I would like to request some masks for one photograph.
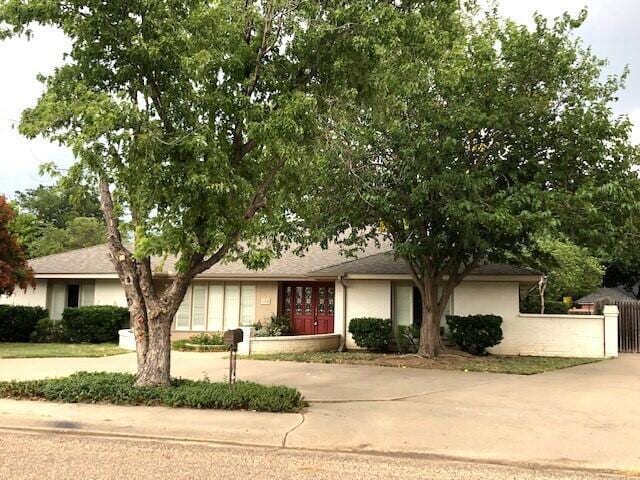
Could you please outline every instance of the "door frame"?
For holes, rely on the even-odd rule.
[[[312,287],[312,310],[314,330],[318,330],[318,306],[319,288],[325,287],[333,289],[334,295],[333,299],[334,303],[334,310],[331,315],[325,314],[326,317],[331,317],[328,321],[331,326],[329,333],[335,333],[335,282],[327,281],[281,281],[279,287],[278,315],[288,315],[285,311],[286,295],[287,286],[292,288],[291,297],[291,302],[290,323],[293,331],[295,324],[295,287]],[[320,334],[316,331],[314,333],[302,334],[303,335],[315,335]]]

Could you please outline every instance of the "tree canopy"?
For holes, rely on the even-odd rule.
[[[16,193],[16,198],[12,203],[17,213],[11,224],[12,231],[16,233],[28,257],[33,258],[65,251],[105,243],[106,235],[99,200],[95,187],[73,178],[60,177],[55,185],[49,186],[41,185],[36,188]]]
[[[17,287],[25,290],[30,286],[34,286],[33,273],[28,265],[26,257],[21,247],[18,242],[16,235],[11,232],[9,225],[15,215],[14,211],[3,195],[0,195],[0,295],[11,295]]]
[[[321,103],[311,87],[316,67],[308,62],[313,56],[315,25],[324,22],[321,3],[279,0],[210,2],[199,0],[156,1],[32,0],[7,0],[0,5],[1,36],[27,34],[32,23],[58,27],[71,39],[72,47],[66,62],[44,79],[45,91],[34,107],[24,111],[19,130],[28,137],[41,135],[69,146],[80,162],[75,174],[92,177],[99,183],[110,251],[130,306],[137,343],[139,384],[168,384],[170,359],[169,327],[192,278],[223,259],[238,258],[254,269],[264,265],[286,244],[297,225],[287,211],[310,186],[319,152],[315,147]],[[177,255],[177,276],[163,289],[153,283],[149,256]],[[135,248],[131,251],[123,242],[122,228],[128,222],[135,235]]]
[[[536,233],[549,232],[556,236],[567,231],[578,245],[609,243],[622,218],[637,210],[637,202],[627,184],[638,176],[630,169],[638,154],[629,139],[631,125],[627,117],[616,117],[610,108],[627,75],[602,77],[604,61],[595,57],[573,34],[587,16],[585,11],[577,19],[564,15],[552,23],[538,15],[533,29],[500,19],[495,12],[458,11],[457,22],[444,34],[433,19],[410,7],[395,13],[395,41],[373,45],[379,56],[370,76],[369,90],[356,103],[342,102],[339,121],[332,117],[328,146],[340,160],[323,180],[318,196],[325,208],[313,208],[310,215],[331,234],[337,227],[350,231],[347,242],[356,243],[381,234],[393,243],[396,254],[408,263],[423,300],[420,354],[435,356],[441,349],[439,322],[453,290],[477,265],[490,261],[503,261],[509,255],[535,243]]]

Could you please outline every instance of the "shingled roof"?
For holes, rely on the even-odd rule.
[[[360,274],[382,275],[389,274],[410,274],[409,270],[405,263],[395,259],[388,247],[381,248],[371,245],[365,248],[356,259],[351,259],[342,254],[339,246],[331,243],[327,249],[316,246],[309,248],[305,254],[300,256],[289,251],[284,253],[280,258],[274,259],[266,269],[258,271],[250,270],[240,262],[223,262],[214,266],[199,276],[199,278],[278,278],[335,277],[339,275]],[[45,278],[49,275],[97,275],[116,275],[111,261],[108,249],[105,244],[32,259],[29,263],[38,277]],[[472,273],[476,275],[536,275],[536,273],[522,268],[497,264],[489,264],[477,268]],[[152,260],[152,269],[159,274],[170,275],[175,273],[176,257],[169,257],[163,262],[155,256]]]
[[[334,265],[316,270],[311,274],[314,276],[327,276],[350,275],[357,274],[368,275],[411,274],[410,270],[407,264],[400,259],[395,259],[392,251],[385,251],[361,258],[350,260]],[[526,275],[539,276],[539,273],[528,269],[510,265],[489,263],[478,267],[471,272],[472,275]]]

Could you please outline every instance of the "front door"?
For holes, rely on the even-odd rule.
[[[283,290],[284,296],[283,313],[291,318],[292,326],[294,335],[310,335],[328,333],[333,333],[334,329],[335,284],[323,283],[310,283],[293,283],[285,284]]]

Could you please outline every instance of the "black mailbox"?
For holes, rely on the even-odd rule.
[[[243,341],[243,329],[234,329],[225,331],[223,338],[223,343],[226,345],[236,346]]]

